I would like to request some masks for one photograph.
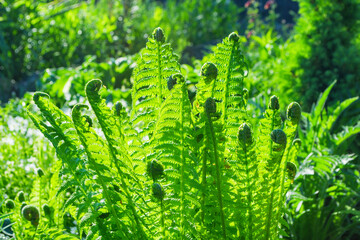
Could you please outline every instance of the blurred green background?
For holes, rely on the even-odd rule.
[[[198,82],[201,65],[209,59],[213,47],[234,30],[240,34],[244,53],[250,71],[244,83],[249,91],[249,112],[260,119],[269,97],[274,94],[279,97],[281,105],[285,106],[292,101],[298,101],[304,110],[301,128],[298,134],[302,141],[302,150],[298,166],[298,173],[291,191],[288,195],[287,208],[283,225],[283,239],[360,239],[360,192],[359,188],[360,120],[360,104],[358,97],[360,90],[360,0],[194,0],[90,0],[86,1],[64,0],[0,0],[0,166],[0,203],[7,198],[13,198],[17,191],[31,192],[31,181],[35,167],[50,168],[54,161],[55,152],[36,130],[26,115],[26,107],[31,98],[30,92],[46,91],[57,105],[68,112],[75,103],[84,102],[84,85],[93,78],[101,78],[108,89],[107,102],[122,100],[125,106],[130,106],[132,80],[131,76],[140,50],[144,46],[153,29],[159,26],[164,29],[168,41],[179,56],[183,73],[189,85],[189,96],[194,97],[194,85]]]

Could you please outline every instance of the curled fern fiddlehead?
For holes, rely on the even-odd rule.
[[[31,221],[31,223],[33,226],[37,227],[39,223],[40,213],[38,208],[32,205],[26,205],[22,210],[22,215],[26,220]]]
[[[178,73],[171,75],[168,80],[167,84],[169,91],[178,83],[184,83],[184,78],[182,74]]]
[[[164,167],[159,163],[155,160],[151,160],[153,161],[148,162],[147,167],[147,174],[155,181],[160,178],[163,177],[164,173]]]
[[[41,92],[36,92],[33,96],[33,98],[34,102],[38,102],[40,99],[40,97],[44,97],[48,99],[50,99],[50,97],[47,93]]]
[[[216,104],[214,99],[213,98],[209,98],[205,101],[205,105],[204,105],[206,113],[210,115],[210,114],[215,113],[216,113]]]
[[[44,171],[40,168],[39,167],[36,171],[39,177],[42,178],[40,177],[44,176]]]
[[[238,34],[234,32],[229,35],[229,40],[236,43],[238,42],[240,38]]]
[[[6,208],[10,209],[14,209],[15,208],[15,204],[13,200],[9,199],[8,198],[5,202],[5,204]]]
[[[296,174],[297,169],[294,163],[290,162],[287,162],[286,169],[287,174],[287,178],[290,179],[291,182],[293,182]]]
[[[300,119],[301,115],[301,109],[300,105],[296,102],[292,102],[288,107],[287,112],[287,117],[295,126],[295,124],[297,125]]]
[[[153,195],[157,200],[162,201],[164,199],[165,193],[163,189],[159,183],[153,183],[152,188],[152,193]]]
[[[277,96],[273,95],[270,99],[270,100],[268,108],[274,110],[279,110],[280,106],[279,104],[279,100]]]
[[[51,209],[48,204],[43,204],[42,207],[43,211],[45,215],[46,216],[50,216],[51,214]]]
[[[205,83],[209,83],[217,78],[218,72],[218,70],[214,63],[208,62],[202,66],[201,72],[201,76],[204,78],[205,82]]]
[[[253,143],[253,138],[251,129],[247,123],[242,123],[244,124],[240,125],[238,133],[238,139],[242,145],[249,145]]]
[[[276,129],[272,131],[270,135],[271,136],[271,140],[276,143],[281,145],[285,146],[287,142],[287,137],[284,131],[280,129]]]
[[[123,107],[120,101],[119,101],[115,103],[115,110],[116,116],[120,116],[121,115],[121,111]]]
[[[17,194],[17,197],[16,197],[19,202],[24,202],[25,200],[25,196],[23,191],[19,191]]]
[[[301,147],[301,140],[297,138],[298,139],[294,139],[293,144],[294,145],[299,146],[297,147]]]
[[[159,27],[154,30],[152,35],[154,39],[158,42],[163,43],[165,42],[165,38],[163,30]]]

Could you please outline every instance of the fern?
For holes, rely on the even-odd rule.
[[[205,135],[206,143],[210,152],[210,163],[215,165],[215,174],[212,174],[215,179],[216,187],[217,192],[216,193],[218,203],[220,218],[222,229],[222,235],[225,240],[226,238],[226,223],[224,209],[223,201],[223,197],[222,190],[223,192],[221,168],[219,160],[223,158],[221,154],[221,150],[217,141],[215,133],[215,129],[213,123],[212,116],[217,113],[215,100],[212,98],[208,98],[204,105],[206,118],[205,127]]]
[[[74,106],[71,119],[51,103],[48,96],[43,93],[35,93],[33,98],[41,114],[30,106],[29,115],[39,130],[52,142],[61,161],[54,172],[58,175],[52,178],[48,197],[44,196],[54,210],[54,219],[46,221],[49,225],[48,235],[60,239],[57,231],[63,227],[57,218],[61,217],[60,204],[63,211],[68,211],[77,222],[78,235],[83,239],[245,239],[277,239],[284,197],[294,177],[296,170],[294,163],[300,148],[299,140],[294,141],[301,112],[300,106],[296,103],[290,104],[285,124],[280,117],[279,99],[273,95],[257,129],[253,128],[252,121],[246,110],[246,90],[243,82],[248,70],[240,48],[239,36],[235,33],[231,34],[218,45],[211,60],[203,66],[196,99],[192,105],[189,99],[186,80],[180,73],[179,66],[169,44],[165,44],[165,37],[162,29],[156,28],[142,51],[133,74],[132,107],[130,114],[118,102],[111,109],[101,96],[105,90],[100,80],[92,80],[86,85],[85,92],[92,111],[88,105],[80,104]],[[66,175],[61,185],[59,177],[60,173]],[[64,191],[72,192],[68,198],[64,197]],[[54,196],[62,200],[58,203],[54,203]]]
[[[192,182],[186,179],[196,179],[196,172],[192,169],[196,166],[191,151],[194,145],[194,141],[191,126],[191,115],[190,117],[191,106],[186,87],[184,77],[180,74],[175,74],[169,77],[168,86],[170,93],[160,108],[158,120],[155,128],[154,139],[155,148],[154,149],[155,153],[154,158],[158,160],[164,166],[167,183],[167,190],[166,194],[170,197],[168,201],[175,202],[174,206],[169,207],[174,214],[179,211],[179,234],[180,238],[185,238],[186,233],[191,227],[186,221],[186,216],[191,213],[189,198],[196,198],[190,194],[192,187],[197,182]],[[176,206],[178,201],[180,201],[180,205]]]
[[[237,196],[238,194],[239,200],[238,200],[240,211],[240,216],[237,220],[238,229],[242,232],[238,235],[243,235],[247,239],[253,239],[253,228],[256,227],[253,219],[259,216],[259,207],[255,205],[255,197],[256,193],[253,191],[256,187],[256,179],[258,179],[258,174],[257,167],[258,163],[257,156],[255,152],[255,143],[251,129],[249,125],[244,123],[239,127],[238,137],[237,154],[237,158],[239,161],[236,165],[236,170],[237,178],[239,182],[238,191]]]
[[[341,121],[342,117],[341,118],[342,113],[349,109],[351,105],[358,101],[358,97],[351,98],[347,99],[340,103],[333,109],[327,109],[326,106],[327,99],[332,89],[336,85],[336,80],[319,96],[317,103],[313,105],[311,113],[303,113],[304,118],[303,119],[305,130],[307,134],[303,136],[303,131],[299,132],[301,139],[303,139],[307,142],[302,146],[306,152],[310,152],[312,150],[328,154],[345,154],[341,148],[341,145],[345,143],[350,144],[353,136],[354,136],[360,132],[359,122],[360,118],[355,116],[355,123],[353,122],[342,124],[343,128],[339,130],[336,129]]]
[[[167,88],[167,79],[173,74],[180,72],[180,67],[177,61],[177,57],[172,52],[172,50],[169,44],[165,44],[165,37],[162,28],[158,28],[153,31],[153,36],[148,39],[146,48],[141,51],[137,67],[134,71],[134,82],[132,94],[132,105],[131,118],[132,124],[143,124],[142,129],[143,131],[139,133],[140,139],[146,138],[150,139],[152,136],[159,109],[163,101],[170,91]]]

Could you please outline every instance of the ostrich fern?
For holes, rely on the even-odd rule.
[[[189,100],[185,79],[181,74],[176,55],[172,53],[170,45],[166,43],[163,31],[158,27],[149,39],[145,49],[141,51],[137,66],[133,73],[132,106],[130,114],[117,102],[111,110],[99,93],[105,91],[100,80],[92,80],[86,86],[86,93],[89,105],[79,104],[74,107],[70,118],[54,105],[45,93],[35,93],[33,99],[39,111],[29,108],[29,116],[42,133],[52,142],[62,163],[57,166],[57,173],[67,175],[61,186],[57,177],[53,185],[58,191],[50,190],[49,197],[60,196],[63,212],[69,211],[77,221],[78,235],[87,239],[191,239],[277,239],[284,198],[296,171],[294,162],[298,152],[299,140],[294,140],[301,111],[297,103],[290,104],[285,124],[280,119],[278,98],[274,95],[257,129],[252,128],[252,120],[246,111],[247,104],[243,82],[248,70],[240,48],[239,36],[233,32],[217,46],[212,61],[203,66],[196,99],[192,105]],[[95,127],[91,116],[95,116],[103,134],[99,134]],[[64,199],[63,192],[70,187],[74,188],[70,197]],[[40,218],[39,229],[44,228],[44,220]],[[55,213],[61,216],[61,212],[56,205]],[[58,230],[63,227],[55,220]],[[53,204],[53,199],[46,199]]]

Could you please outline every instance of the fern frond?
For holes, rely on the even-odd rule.
[[[172,195],[169,203],[171,206],[171,211],[180,213],[178,222],[179,224],[180,238],[184,239],[187,232],[190,226],[185,226],[186,220],[185,216],[191,214],[192,211],[186,195],[195,200],[195,195],[191,196],[193,187],[188,179],[195,178],[191,169],[195,167],[191,154],[194,144],[190,113],[191,107],[184,78],[181,74],[174,74],[169,78],[169,82],[174,81],[169,85],[170,93],[164,101],[160,110],[158,120],[155,128],[153,140],[150,142],[154,147],[154,153],[153,157],[157,159],[160,163],[164,165],[164,170],[167,182],[167,195]]]
[[[255,151],[256,144],[253,138],[252,132],[248,124],[244,123],[239,128],[238,136],[237,159],[234,164],[235,168],[235,173],[237,176],[237,186],[238,206],[233,206],[240,210],[235,220],[238,224],[239,231],[238,236],[245,236],[245,239],[253,240],[253,228],[258,227],[256,221],[252,220],[259,215],[259,208],[257,208],[255,199],[256,195],[256,186],[259,180],[258,171],[257,172],[258,160]]]
[[[51,103],[47,94],[38,92],[34,94],[33,99],[35,103],[39,108],[41,112],[46,119],[51,125],[51,126],[48,125],[37,116],[28,110],[28,114],[31,119],[34,123],[37,128],[49,139],[54,146],[59,157],[64,163],[68,164],[71,169],[75,170],[77,166],[80,162],[80,156],[81,152],[77,150],[80,145],[80,142],[76,134],[75,128],[70,118],[66,115],[59,109],[55,105]]]
[[[58,229],[62,229],[64,227],[62,221],[63,217],[63,213],[61,211],[62,207],[64,203],[64,193],[58,193],[58,189],[60,188],[61,184],[61,179],[59,175],[62,166],[61,161],[57,161],[53,166],[53,170],[52,175],[50,182],[49,189],[49,206],[53,208],[54,210],[52,217],[54,218],[49,221],[53,221],[56,226]]]
[[[273,160],[272,162],[273,155],[272,157],[273,151],[273,142],[270,137],[271,132],[276,129],[282,129],[282,123],[280,115],[279,107],[273,108],[270,104],[266,110],[265,110],[264,114],[264,118],[260,120],[258,130],[258,134],[257,154],[262,156],[262,161],[260,162],[259,169],[262,176],[266,171],[266,169],[273,169],[277,166]],[[276,95],[271,97],[277,99]],[[275,100],[270,100],[270,103],[273,101]]]
[[[161,104],[170,91],[167,88],[167,79],[173,74],[180,73],[180,67],[177,62],[177,58],[173,53],[169,44],[165,44],[165,39],[163,31],[161,28],[156,28],[153,33],[153,37],[149,37],[146,48],[141,51],[137,66],[134,72],[134,81],[132,95],[132,105],[131,116],[130,118],[133,125],[141,124],[143,131],[141,134],[141,138],[146,138],[150,139],[152,136],[158,114]],[[158,38],[159,34],[163,37]]]
[[[132,160],[128,154],[127,144],[125,141],[125,136],[123,133],[123,129],[119,128],[121,120],[115,116],[112,110],[106,105],[105,100],[100,97],[99,92],[102,87],[102,83],[101,80],[94,79],[88,82],[85,88],[87,98],[98,120],[102,130],[104,134],[110,150],[109,154],[111,154],[113,160],[115,161],[115,165],[120,172],[125,170],[120,170],[120,166],[124,168],[133,169],[133,164]],[[120,161],[120,159],[124,159],[124,162]]]
[[[83,167],[83,162],[84,158],[81,150],[80,149],[80,141],[78,137],[74,126],[70,118],[66,115],[51,102],[47,94],[41,93],[34,93],[33,100],[39,108],[42,114],[51,125],[51,126],[48,125],[37,116],[28,110],[28,114],[35,125],[53,144],[59,157],[67,166],[65,173],[67,172],[73,177],[69,179],[69,182],[73,183],[79,191],[77,191],[68,199],[64,205],[65,208],[77,200],[86,199],[85,202],[90,201],[89,199],[91,195],[88,195],[86,186],[84,183],[86,172]],[[90,205],[92,212],[95,212],[94,206]]]
[[[224,209],[223,200],[223,195],[222,191],[225,189],[222,183],[222,175],[221,171],[220,160],[223,159],[222,154],[221,148],[219,149],[220,146],[217,140],[214,127],[212,118],[213,114],[216,114],[216,104],[214,99],[208,98],[205,103],[205,112],[206,116],[205,131],[205,138],[207,139],[207,143],[208,147],[212,154],[210,158],[210,163],[215,164],[215,174],[213,175],[215,178],[217,192],[216,195],[217,197],[221,223],[222,229],[222,237],[226,240],[226,225]]]
[[[243,81],[247,74],[247,66],[240,48],[239,36],[235,33],[231,33],[223,42],[217,45],[213,58],[213,62],[217,68],[217,75],[216,79],[210,83],[206,76],[200,82],[198,88],[200,89],[194,103],[194,115],[203,110],[201,108],[208,97],[214,98],[217,103],[221,116],[221,120],[224,125],[226,140],[225,146],[226,152],[224,153],[227,158],[232,153],[236,152],[237,138],[237,130],[242,122],[247,121],[247,115],[245,110],[244,87]],[[203,75],[207,75],[207,72],[203,72],[208,68],[205,64],[202,71]]]
[[[86,152],[88,156],[90,168],[96,172],[97,178],[102,188],[102,193],[105,199],[106,206],[111,213],[114,221],[117,225],[119,230],[123,228],[122,224],[116,210],[114,206],[114,201],[109,192],[107,185],[112,183],[116,178],[110,176],[113,176],[112,172],[109,167],[110,165],[110,153],[111,149],[109,149],[103,139],[97,135],[88,122],[88,116],[80,114],[82,109],[88,109],[88,106],[83,104],[78,104],[73,107],[72,113],[72,118],[81,141],[84,146]],[[135,209],[133,211],[134,217],[140,232],[144,234]],[[124,180],[120,177],[121,181],[123,185],[122,187],[127,195],[129,201],[131,199],[127,190],[126,184]],[[133,208],[133,204],[131,201],[129,205]],[[112,127],[114,125],[109,124],[108,127]],[[111,144],[111,139],[108,143]]]

